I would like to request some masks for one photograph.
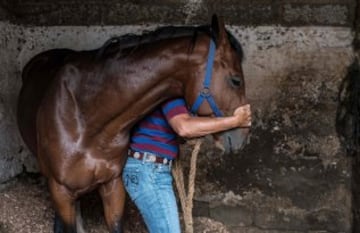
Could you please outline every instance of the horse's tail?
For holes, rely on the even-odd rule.
[[[25,142],[33,154],[36,154],[36,115],[41,102],[47,90],[59,69],[63,66],[66,61],[66,58],[74,52],[74,51],[67,49],[54,49],[43,52],[37,55],[28,62],[23,69],[22,74],[22,85],[18,100],[17,119],[19,130]]]

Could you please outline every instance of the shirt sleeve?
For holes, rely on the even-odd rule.
[[[177,99],[172,99],[167,101],[162,104],[162,111],[168,121],[173,117],[180,114],[189,113],[184,99],[180,98],[175,98]]]

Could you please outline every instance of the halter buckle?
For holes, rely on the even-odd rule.
[[[210,88],[206,87],[202,87],[204,88],[200,91],[200,95],[206,98],[212,95],[211,94]]]

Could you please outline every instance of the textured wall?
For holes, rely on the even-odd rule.
[[[353,55],[351,46],[352,34],[349,28],[311,27],[250,27],[228,26],[244,46],[246,57],[244,68],[249,99],[252,104],[255,117],[251,143],[242,154],[222,158],[209,142],[205,147],[199,167],[197,198],[201,205],[197,208],[198,214],[212,217],[226,223],[235,232],[260,229],[297,231],[310,230],[323,230],[327,232],[348,232],[351,225],[350,180],[349,165],[343,154],[335,133],[334,120],[337,105],[336,98],[339,84]],[[1,137],[7,140],[1,140],[3,153],[1,157],[5,166],[12,169],[1,169],[3,173],[2,181],[22,171],[25,158],[34,162],[26,150],[21,149],[14,119],[16,95],[19,87],[20,70],[31,57],[43,50],[62,47],[77,49],[89,49],[99,47],[109,36],[132,32],[138,33],[143,30],[144,26],[100,27],[24,27],[2,24],[8,31],[3,48],[7,50],[8,56],[2,56],[3,66],[3,97],[6,118]],[[151,29],[156,25],[145,27]],[[22,39],[14,39],[21,35]]]
[[[21,28],[17,26],[7,24],[7,23],[0,22],[0,46],[1,55],[0,58],[0,72],[1,76],[0,81],[0,146],[0,183],[4,182],[22,172],[25,161],[29,156],[26,156],[26,153],[21,144],[21,139],[17,131],[17,127],[15,123],[16,101],[20,84],[20,70],[17,61],[17,57],[19,50],[19,39]]]
[[[111,36],[132,32],[139,33],[144,29],[151,29],[160,24],[206,23],[213,11],[224,15],[228,27],[242,43],[245,53],[244,70],[248,94],[254,113],[254,125],[250,143],[240,155],[221,157],[209,141],[205,146],[200,159],[196,195],[196,214],[217,219],[226,224],[229,232],[262,233],[297,232],[350,232],[351,220],[350,164],[343,151],[335,133],[335,118],[338,88],[354,55],[351,45],[355,34],[351,29],[354,21],[356,2],[349,0],[303,0],[273,1],[267,0],[239,1],[162,0],[151,4],[147,1],[47,1],[20,1],[0,0],[0,154],[0,184],[24,171],[36,171],[35,161],[23,144],[18,134],[15,118],[17,94],[21,85],[20,70],[32,56],[47,49],[65,47],[75,49],[90,49],[98,47]]]
[[[276,1],[270,0],[162,0],[155,1],[139,0],[109,0],[105,1],[99,0],[81,0],[77,1],[65,0],[60,1],[44,0],[1,0],[1,6],[11,17],[12,22],[24,24],[47,25],[114,25],[159,23],[182,24],[186,22],[193,23],[204,23],[215,12],[225,16],[228,24],[245,25],[267,25],[271,24],[294,25],[328,25],[351,26],[354,20],[356,0],[290,0],[286,1],[280,0]]]
[[[246,28],[234,29],[245,47],[246,61],[244,65],[248,94],[256,117],[250,144],[245,150],[239,154],[216,160],[207,160],[218,156],[210,150],[201,166],[208,171],[203,178],[211,181],[209,185],[199,191],[203,200],[213,200],[207,205],[201,202],[202,210],[214,218],[219,219],[231,226],[234,232],[247,232],[263,230],[305,232],[309,231],[340,232],[350,232],[351,218],[350,164],[342,149],[335,132],[335,114],[337,107],[337,97],[339,85],[353,56],[351,30],[344,28],[305,27],[298,28],[270,27]],[[208,193],[219,193],[213,196]]]

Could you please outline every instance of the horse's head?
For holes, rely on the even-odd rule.
[[[192,106],[191,111],[196,114],[203,116],[207,116],[212,115],[220,117],[233,115],[235,109],[240,106],[247,104],[245,93],[245,85],[241,63],[242,63],[242,52],[241,47],[237,40],[226,30],[222,20],[213,15],[211,29],[212,39],[208,40],[203,40],[208,44],[205,46],[200,44],[200,50],[203,51],[206,47],[205,55],[201,56],[200,68],[191,75],[195,76],[191,80],[191,84],[188,83],[185,97]],[[217,138],[225,150],[225,153],[236,152],[240,150],[247,141],[247,137],[249,133],[249,128],[238,128],[220,133]]]

